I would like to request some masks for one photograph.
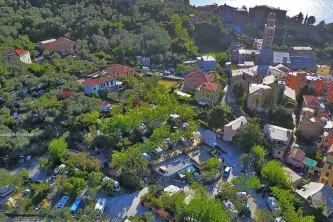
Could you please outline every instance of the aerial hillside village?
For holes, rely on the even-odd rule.
[[[249,9],[217,4],[193,7],[186,0],[152,1],[142,0],[97,2],[88,0],[68,2],[46,0],[45,2],[19,1],[0,3],[0,29],[5,31],[0,43],[0,221],[119,221],[124,222],[173,221],[201,222],[254,221],[294,222],[333,221],[333,74],[331,57],[328,52],[306,38],[296,44],[298,27],[311,30],[319,29],[310,18],[289,17],[286,10],[261,5]],[[329,44],[333,45],[333,40],[327,37],[331,31],[328,23],[322,31]],[[291,28],[288,36],[286,26]]]

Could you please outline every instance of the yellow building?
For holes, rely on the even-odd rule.
[[[316,74],[321,75],[326,75],[331,74],[331,66],[327,65],[317,65],[317,70]]]
[[[329,186],[333,188],[333,144],[328,151],[327,154],[327,156],[326,163],[325,163],[320,175],[319,182],[322,183],[328,184]]]
[[[211,106],[212,106],[218,102],[220,98],[221,85],[220,85],[216,83],[207,82],[203,83],[196,89],[195,94],[195,99],[198,103],[205,104]]]

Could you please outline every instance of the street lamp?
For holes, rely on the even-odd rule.
[[[283,25],[283,26],[285,29],[285,31],[283,39],[283,47],[285,45],[285,41],[287,33],[288,28],[286,27],[288,26]]]

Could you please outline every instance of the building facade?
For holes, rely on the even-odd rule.
[[[108,74],[113,76],[117,78],[118,79],[123,79],[128,77],[133,76],[136,74],[135,69],[131,67],[122,65],[120,64],[116,64],[105,68],[105,70]]]
[[[202,84],[208,82],[213,82],[215,78],[215,75],[201,72],[192,72],[185,76],[184,81],[184,85],[183,89],[184,91],[191,90],[195,90]]]
[[[28,50],[19,49],[15,49],[15,50],[8,52],[5,57],[5,60],[9,62],[16,61],[20,61],[26,64],[30,64],[32,63],[30,53]]]
[[[57,39],[52,39],[39,42],[38,46],[39,50],[43,51],[47,50],[48,51],[56,51],[61,54],[63,55],[74,54],[75,52],[74,46],[75,48],[75,42],[63,37],[61,37]]]
[[[289,145],[291,140],[292,134],[292,130],[277,126],[268,124],[267,123],[264,127],[264,133],[272,145],[271,147],[272,151],[272,154],[273,158],[283,160],[284,155],[285,151]]]
[[[323,183],[329,185],[332,189],[333,187],[333,144],[329,149],[327,153],[326,160],[326,161],[322,169],[321,174],[319,180],[320,183]]]
[[[233,137],[237,135],[238,133],[242,131],[242,130],[245,126],[247,123],[246,117],[242,116],[238,118],[225,125],[224,128],[223,136],[223,140],[230,142],[232,141]]]
[[[99,78],[93,79],[89,79],[85,80],[82,84],[84,85],[84,90],[87,95],[94,93],[97,93],[101,90],[106,89],[110,91],[117,91],[118,89],[118,87],[116,83],[116,78],[112,76],[104,76]]]
[[[264,111],[264,106],[263,108],[265,94],[266,95],[270,92],[271,88],[271,87],[261,84],[250,84],[249,89],[249,94],[247,100],[247,107],[252,110],[256,110],[256,111],[260,112]]]
[[[251,21],[256,24],[263,24],[265,20],[270,13],[275,13],[276,15],[276,20],[278,24],[284,24],[286,20],[286,16],[287,12],[286,10],[282,10],[279,8],[275,8],[265,5],[257,5],[257,6],[250,8],[249,9],[249,16]]]
[[[218,12],[222,21],[224,22],[228,21],[229,22],[235,22],[236,20],[236,8],[233,7],[226,4],[218,6]]]
[[[214,69],[216,65],[216,59],[214,57],[207,55],[201,57],[197,57],[197,63],[199,66],[202,72],[203,71],[210,71]]]
[[[320,77],[304,72],[289,72],[287,76],[287,86],[294,90],[295,90],[296,94],[298,94],[303,87],[308,84],[309,85],[313,88],[314,88],[317,94],[320,94],[322,90],[323,85],[323,81]]]
[[[214,106],[220,99],[221,98],[221,94],[220,93],[222,89],[221,85],[216,83],[206,82],[207,83],[203,83],[196,89],[195,94],[195,100],[199,103],[206,104],[210,106]]]
[[[315,66],[315,57],[316,59],[315,53],[311,47],[304,47],[300,46],[302,47],[292,47],[289,49],[289,53],[292,66],[293,71],[294,70],[303,69],[307,69],[314,68]]]
[[[276,14],[274,13],[270,13],[267,18],[267,23],[265,24],[264,37],[263,35],[262,49],[272,49],[276,26],[275,27],[276,18]]]
[[[319,75],[327,75],[331,74],[331,66],[327,65],[317,65],[317,69],[316,74]]]

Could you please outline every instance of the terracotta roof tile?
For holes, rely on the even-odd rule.
[[[93,79],[88,79],[83,82],[83,84],[88,85],[91,87],[95,86],[96,85],[101,84],[114,80],[115,78],[111,76],[104,76],[99,78]]]
[[[28,50],[18,49],[14,49],[16,50],[10,51],[8,54],[7,52],[7,56],[21,56],[29,52]]]
[[[305,95],[304,94],[303,99],[305,103],[305,105],[311,105],[320,106],[320,102],[317,96]]]
[[[127,66],[125,66],[120,64],[116,64],[105,68],[106,71],[114,71],[120,73],[124,73],[134,70],[134,68]]]
[[[303,163],[305,156],[305,152],[300,149],[296,148],[293,148],[290,152],[289,157],[293,158]]]
[[[189,73],[189,74],[185,76],[185,81],[190,78],[195,78],[197,80],[201,81],[201,83],[207,82],[211,82],[214,81],[215,77],[215,75],[201,72],[193,72]]]
[[[104,102],[101,102],[100,107],[107,106],[111,105],[110,104],[110,103],[106,101],[102,101]]]
[[[215,91],[221,87],[221,85],[216,83],[204,82],[206,83],[202,83],[198,88],[200,89],[204,89],[210,91]]]

